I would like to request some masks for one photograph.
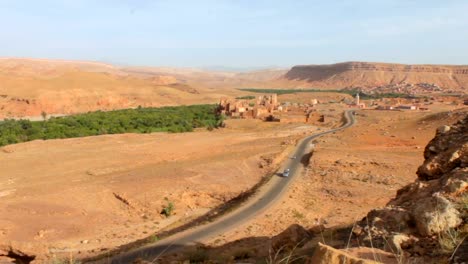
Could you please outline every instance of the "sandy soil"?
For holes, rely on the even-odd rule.
[[[295,140],[292,140],[316,129],[304,124],[287,125],[276,123],[266,123],[256,120],[228,120],[226,129],[179,134],[167,134],[163,133],[110,135],[73,139],[37,141],[7,146],[0,149],[0,161],[2,165],[0,176],[0,240],[33,254],[59,255],[64,252],[71,252],[75,255],[82,256],[131,242],[150,235],[164,228],[168,229],[196,216],[200,215],[234,197],[257,183],[270,167],[274,167]],[[168,218],[159,213],[171,201],[175,207],[174,215]]]
[[[257,217],[230,232],[208,240],[208,245],[217,246],[243,238],[270,237],[279,234],[293,224],[299,224],[307,228],[322,224],[327,228],[352,224],[356,221],[361,220],[371,209],[383,206],[396,195],[396,191],[416,178],[416,169],[422,163],[424,147],[433,136],[437,127],[443,124],[449,124],[468,113],[468,109],[455,115],[445,112],[454,108],[452,106],[440,104],[434,107],[432,112],[412,112],[363,110],[359,111],[357,117],[358,123],[352,128],[318,139],[311,162],[302,175],[291,186],[283,199]],[[334,241],[324,241],[330,244]]]
[[[149,236],[157,231],[170,229],[206,212],[253,186],[285,157],[297,139],[318,130],[319,128],[304,124],[265,123],[258,120],[228,120],[226,128],[210,132],[202,130],[193,133],[175,134],[160,133],[111,135],[72,139],[29,142],[0,148],[0,246],[5,243],[35,255],[48,256],[70,254],[80,257],[87,256]],[[276,235],[295,222],[309,228],[322,223],[327,227],[353,223],[361,218],[371,209],[385,204],[394,196],[397,189],[414,180],[416,168],[422,161],[423,148],[432,137],[437,126],[449,122],[446,115],[432,115],[453,109],[451,105],[438,104],[431,107],[432,112],[398,112],[363,110],[358,113],[358,124],[354,127],[320,139],[310,164],[281,201],[255,219],[226,234],[208,241],[213,246],[241,238]],[[325,116],[324,126],[334,127],[340,122],[342,110],[347,106],[335,102],[350,96],[313,93],[279,96],[279,100],[306,103],[315,97],[323,103],[317,107]],[[207,95],[183,92],[187,102],[206,102],[222,95],[207,89]],[[159,95],[151,87],[142,82],[141,97],[150,101]],[[168,91],[163,95],[174,101],[180,100],[180,91],[159,86],[157,92]],[[167,218],[160,213],[170,201],[175,205],[174,215]],[[113,105],[104,103],[93,107],[101,108]],[[77,102],[65,100],[71,106]]]

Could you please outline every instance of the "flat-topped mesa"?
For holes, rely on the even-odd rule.
[[[449,89],[465,91],[468,87],[468,65],[413,65],[382,63],[360,62],[346,62],[326,65],[303,65],[295,66],[283,76],[285,79],[310,83],[316,87],[334,88],[353,87],[369,87],[393,84],[406,83],[416,84],[421,83],[432,83],[444,88]]]
[[[344,62],[342,63],[331,64],[325,65],[302,65],[294,66],[287,74],[297,70],[316,70],[334,72],[341,72],[355,70],[378,71],[405,72],[419,72],[438,73],[461,74],[468,74],[468,65],[427,65],[423,64],[419,65],[408,65],[402,64],[382,63],[360,62]]]

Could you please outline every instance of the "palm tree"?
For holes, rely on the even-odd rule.
[[[46,121],[47,115],[47,114],[44,110],[43,112],[42,110],[41,115],[44,121]]]

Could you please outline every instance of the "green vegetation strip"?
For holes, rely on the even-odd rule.
[[[189,132],[196,128],[206,127],[210,130],[221,126],[223,122],[223,116],[216,114],[215,105],[192,105],[190,106],[162,107],[163,108],[145,108],[118,110],[106,112],[100,111],[62,117],[54,117],[48,120],[40,121],[18,120],[8,119],[0,123],[0,146],[40,139],[46,140],[47,139],[70,138],[109,134],[134,133],[169,132],[173,133],[182,132]]]
[[[318,92],[327,93],[339,93],[348,94],[354,96],[358,91],[357,89],[353,89],[331,90],[309,89],[267,89],[247,88],[237,89],[239,90],[248,92],[261,93],[275,93],[280,95],[283,94],[306,93],[314,93]],[[368,94],[359,91],[360,97],[362,99],[369,99],[392,98],[414,98],[407,94],[395,93],[390,93]]]
[[[236,99],[251,100],[256,98],[257,97],[250,95],[246,95],[248,96],[244,96],[236,97]]]

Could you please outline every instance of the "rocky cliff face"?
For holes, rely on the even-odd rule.
[[[410,65],[383,63],[353,62],[340,63],[327,65],[311,65],[295,66],[283,76],[285,80],[307,83],[310,87],[325,88],[366,87],[372,87],[385,85],[406,83],[413,84],[420,84],[424,83],[435,84],[444,89],[462,91],[468,89],[468,66],[432,65]]]
[[[442,126],[437,130],[435,138],[429,142],[424,153],[425,161],[417,170],[418,177],[417,181],[399,190],[396,197],[384,208],[371,211],[354,231],[364,243],[394,251],[410,257],[420,256],[442,258],[452,256],[451,260],[456,263],[468,260],[468,169],[468,115],[464,119],[451,126]]]

